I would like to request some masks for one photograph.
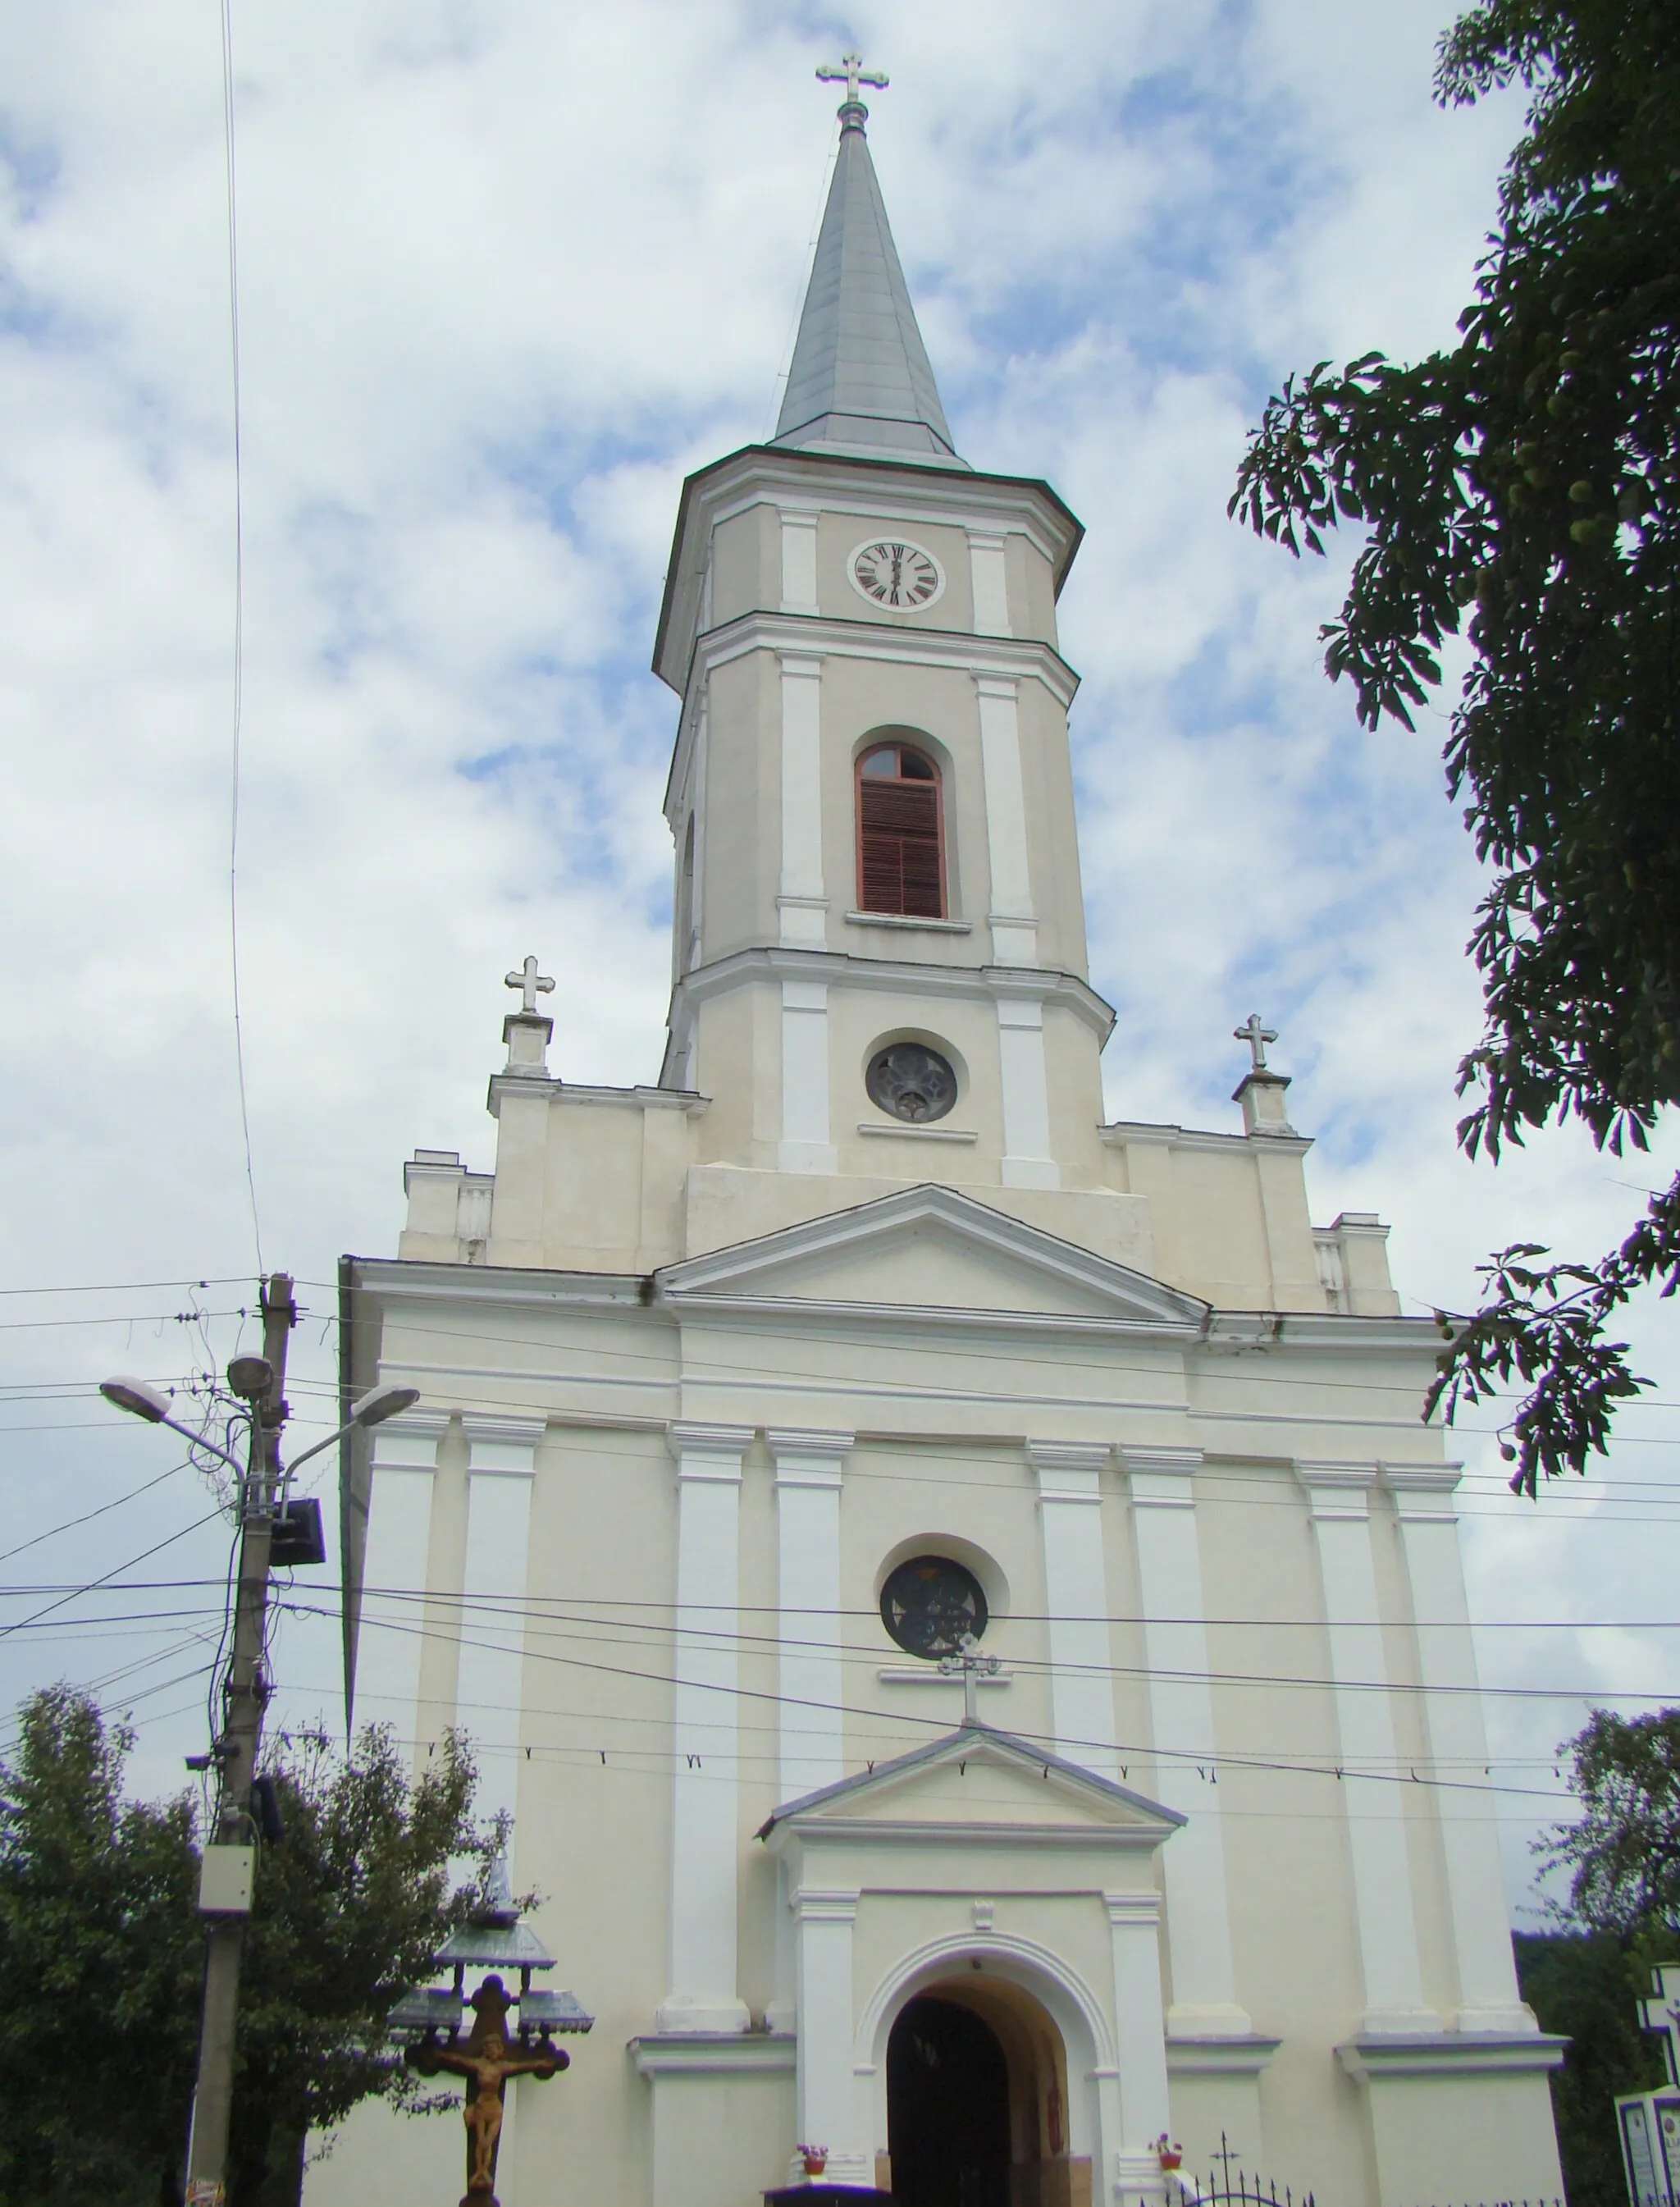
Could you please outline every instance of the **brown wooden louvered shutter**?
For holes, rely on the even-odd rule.
[[[859,778],[860,889],[863,910],[932,918],[942,917],[938,787],[933,782],[880,779],[864,776]]]

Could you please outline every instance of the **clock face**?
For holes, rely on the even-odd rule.
[[[930,604],[942,591],[943,576],[933,557],[920,547],[900,541],[882,539],[861,545],[852,555],[850,571],[855,585],[871,602],[893,609],[917,609]]]

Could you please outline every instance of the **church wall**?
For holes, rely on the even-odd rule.
[[[1109,1660],[1114,1667],[1115,1723],[1121,1780],[1145,1791],[1150,1732],[1142,1595],[1133,1516],[1124,1480],[1105,1475],[1101,1529],[1110,1629]]]
[[[779,878],[780,840],[780,677],[774,655],[753,651],[712,668],[709,687],[704,798],[708,823],[703,861],[702,958],[709,964],[744,947],[776,939],[773,922]]]
[[[643,1210],[643,1112],[611,1105],[557,1101],[547,1112],[541,1261],[559,1268],[636,1271]]]
[[[888,1561],[920,1552],[963,1554],[1001,1610],[987,1631],[986,1644],[1011,1673],[1008,1685],[981,1688],[986,1720],[1006,1729],[1047,1732],[1051,1729],[1045,1650],[1043,1566],[1031,1480],[1019,1442],[997,1441],[983,1432],[967,1445],[931,1436],[921,1441],[861,1443],[849,1459],[842,1513],[844,1583],[856,1589],[860,1611],[875,1602]],[[849,1698],[855,1708],[877,1714],[848,1719],[848,1767],[917,1746],[961,1720],[960,1683],[888,1684],[877,1677],[881,1669],[923,1673],[924,1668],[895,1646],[874,1613],[851,1619],[847,1637],[857,1650]],[[938,1414],[905,1406],[903,1424],[938,1422]]]
[[[1299,1156],[1257,1157],[1257,1142],[1231,1145],[1118,1139],[1123,1155],[1123,1185],[1148,1199],[1158,1277],[1221,1307],[1246,1310],[1273,1307],[1323,1311],[1325,1300],[1318,1282]],[[1278,1307],[1273,1304],[1274,1263],[1260,1172],[1268,1173],[1264,1193],[1275,1195],[1273,1215],[1277,1233],[1292,1232],[1299,1247],[1288,1247],[1282,1276],[1293,1299]],[[1311,1268],[1312,1294],[1309,1300],[1301,1269]],[[1299,1192],[1297,1198],[1282,1184],[1290,1174]]]
[[[910,941],[919,963],[962,966],[983,964],[989,955],[984,925],[989,895],[978,709],[972,681],[949,669],[860,659],[836,653],[824,658],[822,684],[824,887],[828,902],[828,946],[852,954],[905,956]],[[924,737],[942,771],[949,915],[972,929],[968,935],[935,928],[886,930],[846,919],[858,905],[855,762],[867,736],[886,727]]]
[[[1207,1631],[1217,1746],[1233,1760],[1220,1764],[1219,1785],[1238,1995],[1260,2032],[1283,2041],[1259,2079],[1262,2136],[1253,2145],[1233,2130],[1247,2166],[1259,2161],[1277,2180],[1330,2198],[1355,2198],[1366,2190],[1361,2109],[1333,2060],[1332,2047],[1354,2030],[1364,2003],[1356,1940],[1354,1892],[1343,1828],[1343,1790],[1334,1778],[1302,1779],[1300,1764],[1333,1771],[1337,1759],[1333,1708],[1324,1688],[1235,1684],[1243,1672],[1309,1680],[1324,1678],[1323,1599],[1307,1515],[1294,1473],[1283,1466],[1228,1458],[1211,1461],[1198,1477],[1205,1594],[1210,1621]]]
[[[739,1498],[740,1619],[738,1731],[740,1770],[738,1824],[741,1837],[738,1893],[738,1992],[757,2019],[776,1997],[776,1867],[762,1847],[750,1844],[750,1837],[783,1797],[778,1780],[779,1739],[778,1661],[775,1641],[779,1595],[777,1509],[773,1456],[761,1434],[746,1450]],[[804,1425],[804,1412],[766,1401],[754,1422],[769,1427]]]
[[[1097,1133],[1103,1112],[1099,1057],[1089,1025],[1070,1008],[1050,1002],[1043,1008],[1051,1151],[1061,1166],[1063,1187],[1101,1188],[1107,1179],[1105,1154]]]
[[[683,1253],[684,1180],[696,1145],[697,1121],[707,1115],[649,1109],[643,1112],[640,1242],[633,1269],[645,1274]]]
[[[1012,625],[1017,634],[1032,637],[1059,649],[1055,579],[1051,564],[1024,535],[1013,532],[1007,537],[1005,553]]]
[[[1033,903],[1038,923],[1037,958],[1040,965],[1087,978],[1088,965],[1071,760],[1066,715],[1060,703],[1041,682],[1026,679],[1019,684],[1017,706]]]
[[[1384,1624],[1384,1672],[1390,1684],[1397,1764],[1402,1773],[1427,1770],[1429,1753],[1421,1694],[1417,1632],[1413,1625],[1399,1530],[1391,1498],[1378,1487],[1370,1497],[1370,1532],[1373,1568]],[[1452,1946],[1451,1914],[1438,1813],[1432,1788],[1408,1785],[1402,1791],[1426,2001],[1450,2025],[1458,2006],[1456,1971]],[[1486,1773],[1453,1768],[1442,1773],[1450,1779],[1480,1779]]]
[[[544,1895],[531,1919],[598,2018],[589,2037],[571,2041],[572,2074],[521,2096],[515,2196],[504,2207],[541,2207],[560,2164],[582,2198],[626,2197],[648,2184],[645,2089],[622,2052],[667,1990],[670,1670],[669,1612],[661,1606],[674,1579],[676,1499],[671,1459],[663,1432],[551,1426],[538,1452],[530,1528],[530,1583],[541,1590],[528,1632],[516,1881]],[[596,1343],[602,1359],[660,1358],[673,1330],[639,1313],[616,1322],[617,1343]]]
[[[780,600],[780,547],[776,535],[774,507],[758,504],[715,523],[710,532],[710,627],[720,627],[744,613],[761,608],[775,609]]]
[[[779,1032],[780,1008],[768,985],[721,993],[707,1000],[698,1018],[698,1047],[693,1080],[708,1101],[706,1111],[693,1123],[696,1163],[739,1162],[753,1156],[756,1144],[773,1143],[780,1113]],[[759,1077],[744,1080],[729,1074],[750,1068]],[[776,1066],[774,1089],[770,1090],[767,1065]]]
[[[822,511],[818,524],[817,553],[818,601],[821,612],[828,618],[879,622],[884,625],[966,631],[974,625],[966,531],[953,525],[879,511]],[[945,590],[927,607],[878,612],[853,586],[847,573],[850,556],[857,547],[878,537],[896,541],[906,536],[932,553],[946,573]]]
[[[453,1419],[438,1446],[436,1471],[433,1478],[427,1578],[428,1594],[423,1616],[416,1709],[366,1707],[363,1719],[393,1723],[400,1742],[408,1735],[416,1766],[456,1720],[459,1642],[463,1629],[462,1595],[468,1519],[468,1448],[459,1419]],[[457,1353],[440,1335],[427,1335],[421,1352],[435,1359]]]
[[[1060,653],[1057,604],[1059,589],[1055,562],[1039,545],[1017,529],[1005,534],[1005,556],[1007,597],[1013,634],[1043,643]]]

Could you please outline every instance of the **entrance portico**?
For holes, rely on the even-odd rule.
[[[1186,1819],[1143,1797],[989,1726],[968,1725],[924,1748],[780,1807],[759,1833],[779,1858],[790,1925],[788,2001],[796,2019],[797,2138],[826,2146],[834,2180],[891,2187],[908,2207],[945,2207],[940,2132],[974,2096],[1001,2098],[974,2153],[976,2197],[1018,2207],[1081,2207],[1094,2199],[1142,2207],[1165,2196],[1153,2142],[1169,2125],[1156,1852]]]

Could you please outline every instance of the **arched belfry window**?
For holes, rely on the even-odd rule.
[[[866,912],[940,919],[945,916],[942,787],[938,769],[931,759],[912,745],[890,740],[872,745],[860,756],[858,765],[858,859],[859,908]]]

